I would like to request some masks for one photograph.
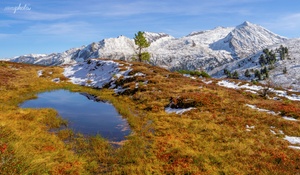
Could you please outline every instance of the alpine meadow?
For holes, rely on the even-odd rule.
[[[179,0],[175,1],[118,0],[114,1],[34,1],[18,2],[0,0],[0,37],[1,41],[0,62],[0,175],[180,175],[300,175],[300,38],[294,38],[299,34],[300,20],[299,1],[285,2],[271,0],[251,1],[236,1],[204,0],[200,2]]]

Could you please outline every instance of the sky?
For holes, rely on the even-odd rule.
[[[219,26],[228,27],[233,27],[243,23],[245,21],[260,25],[277,34],[290,38],[300,38],[300,0],[150,0],[60,0],[0,0],[0,58],[6,58],[33,53],[40,54],[47,54],[61,52],[66,50],[99,41],[106,38],[113,38],[123,35],[133,39],[135,33],[139,31],[158,32],[163,32],[178,38],[185,36],[194,31],[199,31],[212,29]]]

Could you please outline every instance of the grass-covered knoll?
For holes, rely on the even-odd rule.
[[[9,174],[295,174],[300,173],[300,150],[288,148],[290,143],[284,140],[283,133],[289,136],[300,136],[299,122],[285,120],[281,117],[257,111],[246,106],[246,103],[299,118],[300,103],[284,99],[280,101],[270,100],[266,98],[240,90],[229,89],[216,85],[217,80],[211,79],[212,83],[206,84],[200,79],[191,79],[183,76],[179,73],[173,73],[161,68],[133,62],[131,75],[140,72],[146,75],[127,79],[121,79],[116,82],[128,89],[119,95],[108,89],[100,90],[73,85],[67,82],[54,83],[50,80],[59,77],[63,81],[62,68],[56,67],[42,67],[8,63],[3,63],[0,67],[0,103],[0,156],[3,161],[0,165],[0,171]],[[62,130],[56,133],[49,132],[50,128],[58,127],[66,122],[56,117],[57,113],[51,109],[18,109],[18,104],[27,99],[34,98],[37,92],[62,88],[93,94],[114,104],[121,115],[127,119],[133,132],[120,147],[113,147],[110,143],[99,136],[90,138],[75,134],[69,130]],[[165,113],[165,108],[171,103],[183,108],[192,107],[196,108],[181,115]],[[37,71],[43,69],[43,75],[38,78]],[[277,132],[274,135],[270,130]]]

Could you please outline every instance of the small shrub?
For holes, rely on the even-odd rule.
[[[204,71],[198,72],[200,71],[185,70],[178,70],[177,72],[181,73],[182,74],[188,74],[192,76],[198,76],[199,77],[200,76],[206,78],[211,78],[211,76],[207,73]]]
[[[3,67],[8,67],[7,63],[2,61],[0,61],[0,66]]]

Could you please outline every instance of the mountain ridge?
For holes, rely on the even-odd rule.
[[[240,25],[233,27],[217,27],[213,29],[189,33],[186,37],[177,38],[165,33],[159,33],[145,32],[145,36],[151,44],[147,51],[151,54],[150,64],[160,66],[171,70],[186,69],[192,70],[201,69],[205,70],[209,72],[218,67],[236,60],[244,58],[253,54],[268,46],[286,41],[287,38],[279,36],[260,26],[246,21]],[[116,38],[110,38],[104,39],[98,42],[94,42],[88,45],[77,48],[73,48],[61,53],[54,53],[43,56],[27,55],[16,57],[10,60],[14,62],[22,62],[34,64],[49,65],[54,65],[71,64],[93,58],[106,58],[116,60],[124,60],[129,61],[136,53],[136,47],[133,40],[122,35]]]

